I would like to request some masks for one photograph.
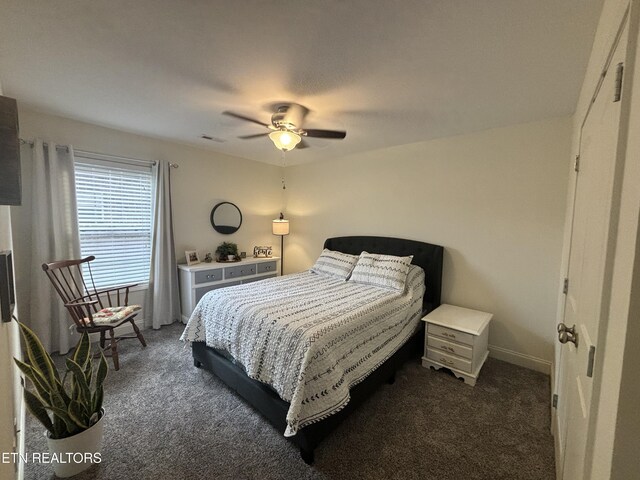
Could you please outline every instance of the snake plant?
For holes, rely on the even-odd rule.
[[[33,385],[33,390],[24,388],[24,397],[27,408],[44,426],[48,430],[50,438],[57,439],[69,437],[88,429],[98,421],[102,413],[103,393],[103,383],[106,377],[108,368],[104,355],[100,354],[100,359],[95,369],[94,365],[88,333],[83,333],[71,356],[65,359],[66,370],[62,376],[51,358],[34,332],[18,321],[25,348],[25,362],[14,358],[15,363],[25,376]]]

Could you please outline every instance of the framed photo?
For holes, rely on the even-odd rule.
[[[200,260],[197,251],[185,251],[185,255],[187,263],[188,266],[192,265],[199,264]]]
[[[268,258],[272,257],[272,246],[255,246],[254,249],[253,256],[256,258]]]

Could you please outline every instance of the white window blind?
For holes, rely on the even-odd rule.
[[[93,255],[97,258],[91,264],[91,269],[96,286],[98,289],[134,283],[148,284],[150,264],[152,233],[152,177],[151,166],[145,166],[85,158],[76,154],[75,168],[79,231],[82,257]]]

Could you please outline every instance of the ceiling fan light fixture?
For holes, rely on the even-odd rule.
[[[273,132],[269,133],[269,137],[277,148],[283,151],[289,151],[294,149],[298,144],[301,140],[301,136],[294,132],[289,131],[285,130],[278,130]]]

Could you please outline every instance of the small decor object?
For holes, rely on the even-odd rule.
[[[102,461],[100,452],[103,434],[104,409],[102,407],[104,391],[103,383],[109,370],[104,356],[101,351],[97,368],[95,368],[88,333],[83,333],[72,355],[65,359],[66,369],[61,374],[35,333],[18,321],[22,337],[24,341],[26,362],[13,358],[16,364],[25,377],[31,381],[33,389],[24,388],[24,398],[27,409],[45,427],[50,452],[54,458],[53,465],[56,476],[62,478],[73,476]]]
[[[211,253],[207,253],[205,256],[204,261],[206,263],[211,263],[213,259]]]
[[[240,260],[238,250],[237,244],[230,242],[224,242],[218,246],[215,253],[218,262],[231,262]]]
[[[268,258],[272,257],[272,246],[255,246],[253,256],[256,258]]]
[[[185,251],[185,255],[187,263],[188,266],[192,265],[199,264],[200,260],[197,251]]]
[[[247,254],[246,256],[246,251],[245,253],[244,251],[240,253],[240,257],[242,258],[246,258]]]

